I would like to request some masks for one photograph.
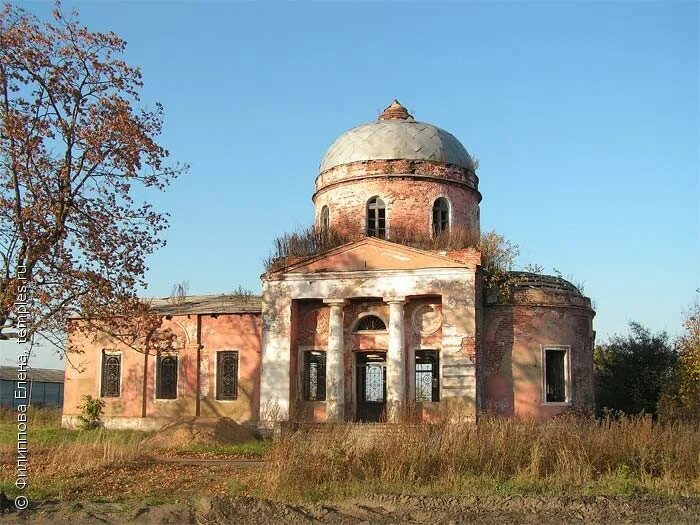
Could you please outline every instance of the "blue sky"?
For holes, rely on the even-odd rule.
[[[630,319],[677,334],[683,310],[693,301],[700,286],[700,127],[699,4],[695,2],[559,2],[370,3],[64,2],[66,8],[78,7],[81,20],[92,30],[112,30],[128,41],[127,62],[142,67],[145,103],[163,102],[166,113],[163,141],[175,159],[191,163],[191,173],[154,198],[159,208],[172,214],[167,246],[150,259],[148,295],[167,296],[174,282],[189,280],[191,293],[223,293],[242,285],[258,292],[263,260],[277,235],[313,221],[312,195],[318,164],[325,150],[342,131],[372,119],[396,97],[420,120],[433,123],[453,133],[479,161],[483,231],[494,229],[521,246],[520,264],[536,263],[585,283],[585,292],[596,302],[598,342],[615,332],[624,332]],[[26,8],[43,16],[49,14],[50,3],[29,3]],[[43,357],[36,364],[56,364],[56,359]]]

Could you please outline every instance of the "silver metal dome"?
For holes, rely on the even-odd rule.
[[[323,172],[336,166],[358,161],[402,159],[432,161],[452,164],[469,169],[473,169],[472,160],[463,145],[450,133],[433,125],[415,121],[396,100],[382,115],[379,120],[356,127],[343,134],[331,145],[321,162],[318,172]],[[403,110],[403,115],[395,116],[399,110]],[[385,116],[391,110],[390,117]]]

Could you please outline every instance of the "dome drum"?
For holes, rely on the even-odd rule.
[[[365,231],[367,217],[366,208],[369,201],[374,197],[380,197],[386,206],[386,226],[390,239],[393,233],[401,231],[422,232],[428,235],[432,232],[433,208],[438,199],[446,199],[449,204],[449,223],[451,227],[470,230],[478,234],[480,227],[478,208],[480,195],[473,190],[443,182],[421,179],[410,180],[405,178],[396,177],[384,178],[379,177],[346,182],[319,192],[315,195],[316,223],[320,224],[322,211],[327,208],[329,216],[329,225],[352,235]]]
[[[316,208],[316,223],[336,228],[364,231],[366,235],[388,236],[392,230],[396,233],[402,231],[432,235],[454,228],[471,231],[477,238],[479,231],[479,203],[481,199],[473,161],[463,145],[450,133],[433,125],[416,121],[398,101],[394,101],[375,121],[356,127],[341,135],[330,147],[321,162],[312,199]],[[435,224],[435,202],[442,197],[450,204],[449,218],[445,219],[443,211],[439,224]],[[381,212],[381,217],[368,208],[368,203],[377,197],[387,206]],[[383,224],[378,235],[373,225],[378,221]]]

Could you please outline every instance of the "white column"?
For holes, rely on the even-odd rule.
[[[290,403],[290,385],[291,327],[292,300],[288,291],[284,289],[276,282],[263,281],[262,324],[262,349],[260,399],[260,426],[268,430],[273,430],[279,422],[288,420]]]
[[[396,422],[400,416],[400,407],[406,403],[406,373],[405,350],[404,319],[404,310],[405,298],[384,298],[389,305],[389,337],[387,357],[387,420]]]
[[[344,346],[343,313],[344,300],[325,300],[324,302],[329,305],[330,309],[328,335],[328,344],[326,356],[326,419],[330,422],[344,420]]]

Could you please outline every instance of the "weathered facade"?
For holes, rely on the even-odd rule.
[[[173,343],[164,351],[149,350],[138,340],[134,342],[112,335],[109,330],[87,332],[76,325],[69,333],[71,351],[66,363],[63,423],[67,426],[75,426],[85,394],[105,401],[104,418],[107,426],[148,430],[158,428],[172,419],[184,416],[216,417],[225,416],[254,427],[258,420],[260,395],[261,334],[260,301],[258,297],[194,296],[183,301],[159,300],[153,303],[153,310],[163,318],[159,331],[173,333]],[[220,367],[225,358],[235,359],[235,394],[229,395],[222,391]],[[166,370],[170,379],[166,385]]]
[[[478,179],[470,155],[453,135],[432,125],[415,121],[396,101],[374,122],[352,129],[336,140],[321,162],[314,195],[315,221],[319,229],[351,232],[353,241],[308,257],[282,260],[262,277],[262,297],[213,296],[184,298],[177,304],[161,299],[153,309],[163,317],[160,329],[175,333],[172,349],[152,352],[124,345],[110,336],[72,331],[71,346],[82,349],[66,370],[64,423],[73,424],[83,394],[102,397],[106,402],[105,421],[107,425],[152,428],[178,416],[227,416],[248,425],[268,428],[280,421],[395,421],[403,418],[473,420],[481,411],[543,420],[569,408],[592,408],[593,313],[589,300],[564,279],[520,273],[512,275],[513,287],[505,299],[485,292],[480,253],[475,248],[445,249],[415,249],[404,239],[438,239],[458,231],[464,241],[479,238],[480,224]]]

